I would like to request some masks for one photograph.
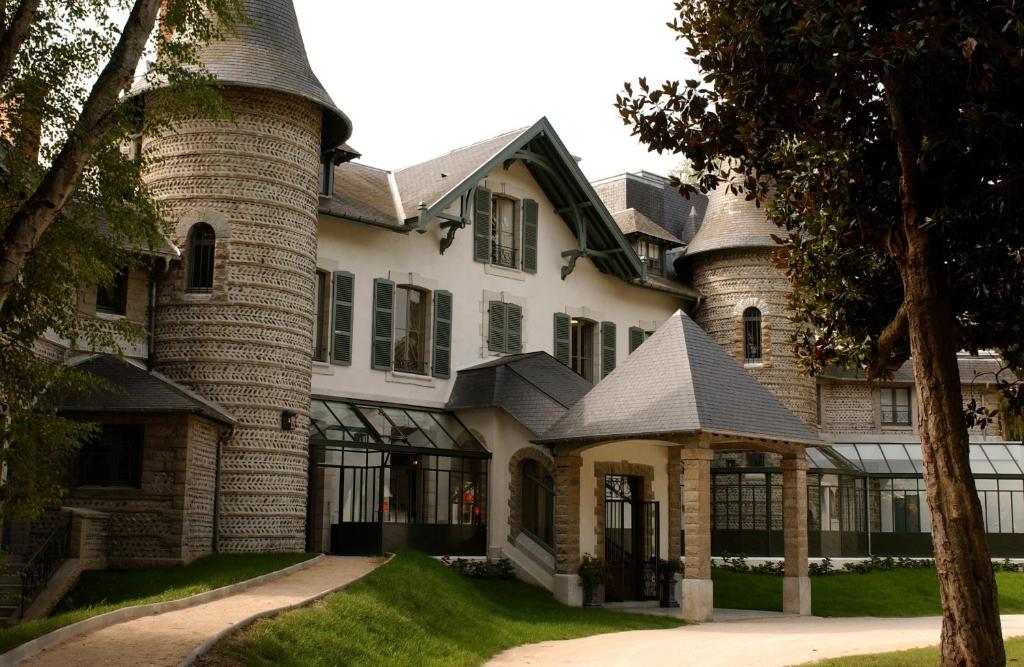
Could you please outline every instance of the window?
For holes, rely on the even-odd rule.
[[[751,306],[745,310],[743,314],[744,336],[744,363],[748,364],[757,363],[761,363],[763,358],[762,345],[762,315],[760,310]]]
[[[193,293],[208,293],[212,291],[214,266],[215,234],[213,228],[204,223],[198,223],[192,227],[188,235],[187,280],[186,292]]]
[[[522,307],[517,304],[500,301],[488,301],[487,346],[489,352],[517,354],[522,352]]]
[[[396,286],[394,322],[394,370],[425,375],[427,371],[427,321],[430,304],[429,292],[409,285]]]
[[[636,350],[640,345],[654,333],[654,331],[646,330],[641,327],[630,327],[628,332],[629,338],[629,352],[630,354]]]
[[[522,487],[521,491],[522,529],[544,544],[553,547],[554,501],[554,490],[553,479],[540,465],[537,461],[527,460],[522,467]]]
[[[885,388],[880,389],[881,403],[881,423],[887,425],[909,425],[911,416],[910,401],[910,389],[905,387]]]
[[[518,234],[515,202],[511,199],[494,196],[491,202],[492,207],[491,222],[491,262],[496,265],[511,268],[518,268],[517,250],[518,246]]]
[[[96,302],[96,312],[115,315],[126,315],[128,272],[123,271],[116,275],[111,283],[97,287]]]
[[[646,266],[649,272],[658,275],[663,275],[663,249],[661,245],[655,242],[643,238],[635,240],[633,247],[637,255]]]
[[[820,427],[823,423],[823,386],[820,384],[816,384],[816,424]]]
[[[315,309],[315,317],[312,352],[314,361],[326,362],[328,357],[328,329],[330,321],[331,284],[330,275],[326,271],[316,270],[314,289]]]
[[[334,184],[334,153],[327,153],[321,157],[320,171],[319,176],[319,195],[328,197],[333,194]]]
[[[119,425],[103,424],[98,434],[83,445],[79,451],[75,472],[75,482],[77,486],[111,486],[140,488],[141,484],[141,468],[144,427],[140,425]]]
[[[592,321],[580,319],[572,319],[571,326],[571,341],[570,368],[590,382],[594,381],[594,349],[595,325]]]

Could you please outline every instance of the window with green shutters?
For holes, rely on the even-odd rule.
[[[488,351],[499,353],[522,353],[522,307],[517,304],[493,300],[488,303]]]
[[[350,365],[352,358],[352,337],[354,290],[354,274],[344,271],[338,271],[333,273],[333,303],[332,312],[331,363],[341,365]]]
[[[601,323],[601,377],[604,378],[614,370],[616,365],[616,326],[614,322],[606,321]]]
[[[492,210],[491,197],[491,190],[478,185],[474,193],[473,235],[474,261],[488,263],[491,259],[491,214]]]
[[[567,366],[571,366],[571,351],[572,347],[571,338],[571,317],[565,313],[554,313],[554,327],[553,356],[559,361]]]
[[[537,273],[538,226],[538,218],[539,208],[536,201],[529,199],[524,199],[522,203],[523,249],[523,258],[522,267],[525,272]]]
[[[393,337],[395,282],[378,277],[374,282],[373,305],[371,365],[373,369],[382,370],[391,370],[393,363],[392,341]]]
[[[630,355],[634,351],[648,338],[654,333],[652,331],[648,331],[640,327],[633,326],[629,328],[629,351]]]
[[[453,317],[452,306],[452,295],[449,291],[439,290],[434,292],[433,354],[432,359],[432,376],[439,378],[450,378],[450,362],[451,350],[452,322]]]

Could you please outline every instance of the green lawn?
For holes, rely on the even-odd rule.
[[[272,572],[308,559],[313,554],[232,554],[207,556],[186,566],[151,569],[92,572],[85,573],[78,584],[60,604],[51,616],[0,629],[0,652],[5,652],[18,645],[64,626],[104,613],[125,607],[177,599],[203,592]]]
[[[502,650],[521,644],[626,630],[676,627],[682,623],[674,619],[594,609],[570,608],[557,603],[547,591],[515,581],[474,580],[458,574],[431,558],[414,552],[401,552],[391,561],[345,591],[330,596],[313,607],[293,611],[259,623],[219,645],[199,663],[203,665],[324,665],[368,666],[415,665],[478,665]]]
[[[836,574],[811,578],[812,586],[812,613],[821,616],[867,616],[890,617],[928,616],[941,614],[936,574],[933,568],[923,569],[900,569],[859,574]],[[781,610],[782,588],[782,577],[762,574],[736,573],[716,568],[713,572],[715,607],[746,609]],[[996,576],[999,593],[1000,608],[1003,613],[1024,613],[1024,573],[998,572]]]
[[[913,650],[833,659],[810,663],[815,667],[935,667],[939,662],[939,652],[937,647]],[[1005,641],[1007,664],[1019,664],[1024,663],[1024,638],[1016,638]]]

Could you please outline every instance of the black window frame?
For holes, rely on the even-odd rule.
[[[127,315],[128,271],[127,269],[117,273],[109,284],[97,285],[95,309],[98,314],[121,316]]]
[[[528,534],[536,541],[545,546],[554,549],[554,484],[552,476],[536,460],[526,459],[521,466],[520,529]]]
[[[743,352],[744,364],[762,364],[764,356],[762,331],[763,327],[763,315],[760,309],[753,307],[747,307],[743,313]]]
[[[397,372],[426,376],[430,376],[430,353],[432,349],[429,329],[431,316],[432,291],[416,285],[406,284],[395,285],[394,302],[394,315],[392,348],[393,360],[393,370]],[[416,366],[409,364],[401,365],[406,361],[399,352],[399,346],[402,341],[408,339],[408,335],[411,331],[409,318],[410,312],[408,296],[413,291],[420,295],[420,309],[422,317],[421,327],[419,331],[420,337]],[[400,302],[405,298],[405,307],[406,319],[404,326],[400,326],[398,315]],[[407,332],[405,337],[399,337],[399,331]]]
[[[214,281],[216,234],[212,226],[207,223],[201,222],[192,226],[189,232],[187,244],[186,293],[199,294],[207,294],[212,292]]]
[[[98,432],[81,445],[76,457],[73,473],[74,487],[127,488],[142,489],[142,464],[145,436],[145,426],[141,424],[101,424]]]

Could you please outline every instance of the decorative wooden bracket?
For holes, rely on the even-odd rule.
[[[460,214],[457,216],[442,212],[436,216],[442,220],[440,227],[447,230],[445,236],[440,240],[439,247],[441,256],[453,244],[456,232],[469,224],[469,219],[467,213],[475,187],[460,196]]]
[[[620,249],[606,250],[598,250],[582,247],[574,249],[561,252],[561,256],[569,259],[569,263],[561,268],[561,277],[564,281],[573,271],[578,259],[586,257],[601,257],[605,258],[623,251]]]

